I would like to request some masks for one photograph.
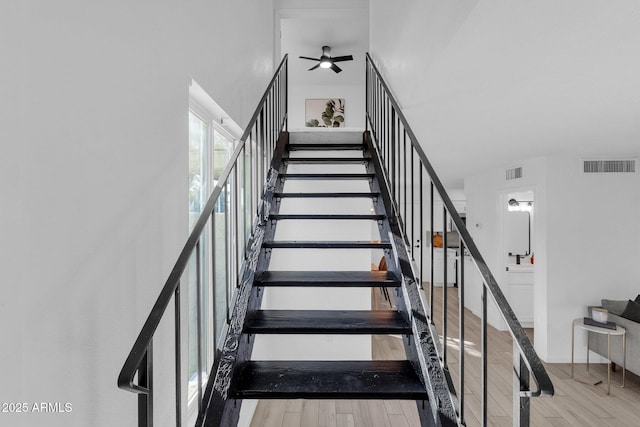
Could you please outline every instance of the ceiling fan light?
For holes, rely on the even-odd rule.
[[[321,62],[320,63],[320,67],[323,68],[330,68],[332,64],[331,63],[330,61],[324,60]]]

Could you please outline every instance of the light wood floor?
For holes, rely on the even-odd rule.
[[[640,378],[627,371],[625,388],[612,386],[610,397],[605,394],[606,385],[592,386],[575,381],[570,376],[570,364],[545,364],[555,388],[554,397],[531,398],[531,426],[609,426],[640,427]],[[389,427],[420,426],[415,402],[411,401],[316,400],[263,400],[259,403],[250,426],[297,427],[336,426]],[[489,359],[488,363],[489,401],[489,426],[512,426],[512,344],[509,334],[489,327],[488,335]],[[480,360],[479,353],[480,321],[470,312],[465,310],[465,420],[467,426],[477,426],[480,412]],[[404,350],[399,336],[373,336],[372,347],[373,359],[404,359]],[[458,319],[457,314],[448,318],[449,331],[448,350],[449,365],[454,384],[458,384],[458,360],[459,344],[456,338]],[[439,327],[441,320],[442,288],[436,288],[434,310],[435,323]],[[590,375],[595,379],[606,378],[606,365],[592,365]],[[448,288],[448,303],[450,310],[457,306],[457,288]],[[380,309],[390,308],[377,291],[372,302]],[[585,365],[576,365],[576,377],[588,380]],[[621,373],[619,368],[612,378],[612,384],[620,384]],[[531,337],[533,331],[527,330]]]

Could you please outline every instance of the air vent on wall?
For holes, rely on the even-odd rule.
[[[510,180],[517,179],[522,177],[522,167],[517,167],[510,169],[506,170],[506,180]]]
[[[629,160],[583,160],[583,173],[636,173],[636,159],[631,159]]]

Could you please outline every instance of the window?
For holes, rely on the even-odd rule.
[[[225,251],[225,236],[227,229],[228,192],[225,188],[219,197],[214,210],[215,228],[206,227],[200,239],[200,244],[196,253],[190,258],[188,274],[188,334],[189,338],[188,355],[188,401],[192,404],[205,386],[215,353],[215,345],[224,324],[226,314],[227,258]],[[196,105],[192,105],[189,114],[188,204],[189,220],[189,233],[193,229],[230,158],[234,148],[234,141],[230,134],[218,124],[211,113]]]
[[[188,370],[188,400],[192,401],[198,394],[199,387],[204,387],[208,376],[209,356],[211,352],[208,347],[208,337],[210,333],[207,297],[207,274],[208,270],[206,261],[208,252],[207,247],[207,242],[210,237],[205,232],[197,251],[190,259],[188,274]],[[210,133],[211,129],[209,124],[199,116],[189,111],[189,151],[188,186],[189,232],[191,232],[201,213],[211,189],[208,181],[211,150],[209,148],[211,138]]]

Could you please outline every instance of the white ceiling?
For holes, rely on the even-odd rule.
[[[361,85],[363,81],[365,57],[369,47],[369,0],[324,0],[320,3],[316,0],[274,0],[276,27],[280,37],[276,41],[276,50],[277,58],[281,58],[285,53],[289,54],[289,79],[291,85]],[[353,55],[354,60],[337,63],[342,70],[339,74],[327,69],[307,70],[317,63],[309,60],[299,59],[300,55],[319,59],[324,45],[331,47],[331,56]]]
[[[345,85],[361,83],[364,75],[364,59],[368,46],[368,15],[347,13],[340,17],[312,17],[284,18],[280,21],[281,29],[281,52],[289,54],[290,84],[303,84],[326,85],[336,84]],[[313,61],[297,58],[301,55],[319,59],[324,45],[331,46],[331,56],[353,55],[354,60],[336,63],[343,71],[338,73],[325,69],[306,71],[317,63]],[[334,15],[341,16],[340,12]]]
[[[561,152],[578,152],[585,156],[640,156],[640,2],[624,1],[625,7],[590,0],[586,3],[526,2],[434,2],[410,1],[400,8],[395,2],[376,1],[377,6],[369,11],[367,2],[330,0],[321,10],[308,1],[279,0],[288,7],[279,11],[281,53],[289,53],[290,80],[292,84],[324,85],[361,83],[364,77],[364,54],[371,46],[374,55],[430,159],[445,182],[458,188],[464,177],[496,167],[511,166],[521,160]],[[329,70],[305,71],[315,64],[297,56],[319,57],[324,44],[331,46],[333,56],[353,54],[355,61],[339,63],[344,72],[336,74]]]

